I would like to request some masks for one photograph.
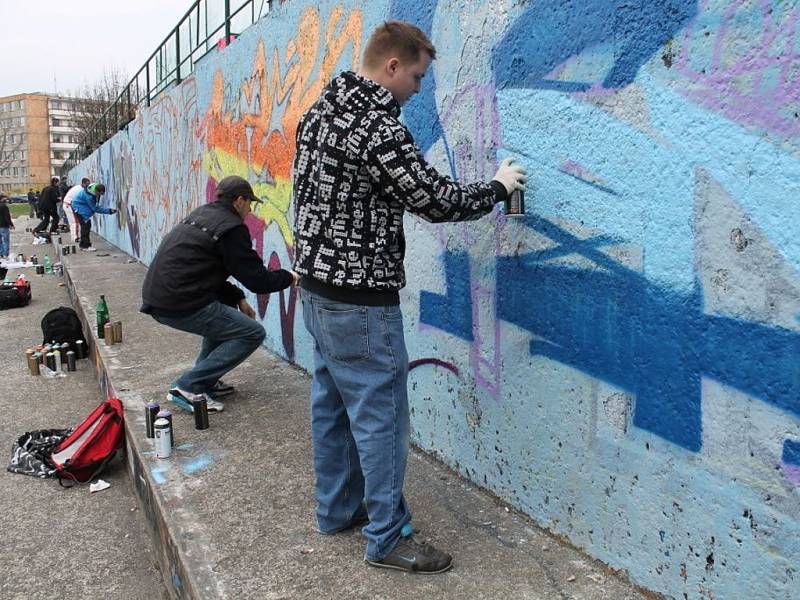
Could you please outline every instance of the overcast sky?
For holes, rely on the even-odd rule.
[[[0,97],[21,93],[39,92],[67,94],[102,78],[103,70],[121,70],[129,80],[172,29],[192,4],[194,0],[0,0]]]

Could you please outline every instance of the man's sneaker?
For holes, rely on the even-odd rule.
[[[365,559],[370,565],[381,568],[387,568],[422,574],[433,574],[445,572],[452,567],[452,556],[438,550],[429,544],[417,542],[413,536],[413,530],[407,524],[395,548],[385,557],[377,561]]]
[[[227,384],[220,379],[211,389],[210,392],[213,397],[222,397],[227,396],[235,392],[235,388],[231,385]]]
[[[95,252],[98,250],[94,247],[88,247],[86,248],[81,248],[82,251],[89,252]]]
[[[198,396],[204,396],[206,400],[208,413],[224,411],[224,404],[216,401],[207,394],[194,394],[178,388],[171,388],[166,398],[174,404],[187,411],[193,413],[192,399]]]

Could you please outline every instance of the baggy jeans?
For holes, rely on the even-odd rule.
[[[404,525],[410,522],[411,514],[403,495],[403,488],[409,444],[409,416],[407,390],[408,358],[404,338],[402,314],[399,306],[365,306],[340,303],[301,289],[304,322],[314,341],[314,368],[311,395],[311,411],[318,527],[322,533],[335,533],[355,521],[366,507],[370,523],[361,531],[367,540],[366,559],[381,560],[394,549]]]
[[[201,349],[194,366],[179,377],[173,385],[191,393],[207,393],[221,377],[236,367],[254,352],[264,341],[266,333],[261,323],[230,306],[215,301],[189,315],[178,317],[152,316],[157,321],[172,328],[202,336]]]

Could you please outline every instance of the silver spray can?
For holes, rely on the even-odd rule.
[[[168,421],[164,418],[160,418],[155,421],[154,425],[155,441],[154,441],[156,457],[161,459],[165,459],[171,457],[171,429]]]
[[[507,217],[520,217],[525,216],[524,191],[517,189],[512,192],[507,198],[505,204],[505,213]]]

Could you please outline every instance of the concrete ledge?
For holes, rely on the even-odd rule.
[[[222,414],[210,414],[210,430],[194,431],[192,416],[164,403],[168,384],[195,360],[199,339],[166,328],[138,312],[145,267],[109,244],[96,239],[97,252],[65,256],[65,276],[71,299],[89,334],[92,361],[105,394],[117,396],[125,403],[129,469],[147,517],[166,585],[173,598],[392,598],[415,597],[446,598],[641,598],[643,593],[604,567],[557,540],[519,514],[422,453],[411,452],[406,488],[416,527],[426,537],[455,556],[455,569],[444,575],[424,577],[371,568],[363,562],[364,543],[357,531],[322,537],[315,529],[308,403],[310,380],[306,373],[266,352],[258,352],[225,379],[238,387]],[[145,438],[144,404],[152,400],[173,410],[176,446],[171,460],[155,459],[151,441]],[[94,307],[101,293],[107,296],[112,320],[123,321],[123,344],[107,347],[96,339]]]

